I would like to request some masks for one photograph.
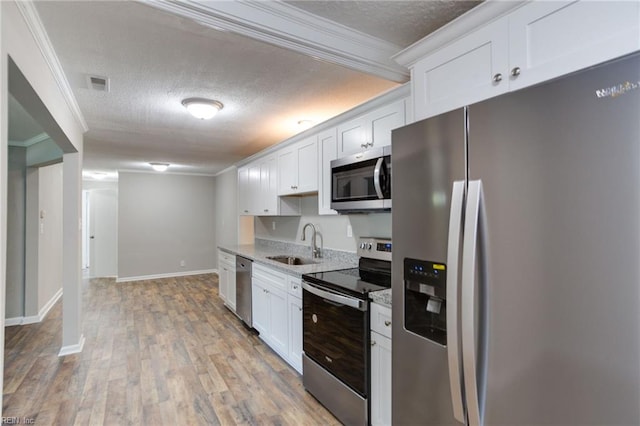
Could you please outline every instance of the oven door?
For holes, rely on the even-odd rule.
[[[363,210],[388,209],[391,207],[391,167],[390,146],[352,155],[331,162],[332,181],[331,186],[331,209],[352,211]]]
[[[303,350],[305,354],[359,394],[366,398],[368,391],[367,371],[368,367],[368,337],[369,323],[368,304],[367,300],[358,299],[303,281]]]

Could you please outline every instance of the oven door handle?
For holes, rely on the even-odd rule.
[[[317,296],[328,300],[329,301],[334,302],[363,311],[367,311],[367,306],[366,302],[359,299],[354,298],[337,294],[327,291],[321,289],[310,284],[303,280],[302,285],[303,289]]]

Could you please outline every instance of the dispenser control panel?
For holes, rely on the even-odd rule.
[[[404,258],[404,320],[406,329],[424,338],[446,347],[446,265],[442,263],[406,258]]]

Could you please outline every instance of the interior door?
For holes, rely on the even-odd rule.
[[[113,189],[97,189],[91,191],[90,198],[90,239],[91,243],[90,250],[90,275],[93,277],[100,277],[117,276],[117,191]]]

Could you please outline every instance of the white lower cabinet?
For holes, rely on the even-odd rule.
[[[235,311],[236,307],[236,291],[235,262],[235,255],[230,254],[223,251],[219,250],[218,255],[219,296],[229,308]]]
[[[288,313],[289,335],[289,343],[288,362],[300,373],[302,373],[302,350],[303,328],[302,297],[301,278],[289,276],[288,279],[289,284],[288,289]]]
[[[252,272],[252,306],[253,326],[260,334],[261,339],[301,374],[302,371],[302,308],[300,278],[288,275],[279,271],[254,262]],[[300,289],[299,295],[295,292]]]
[[[383,425],[387,426],[391,424],[392,419],[391,415],[392,401],[391,397],[392,383],[392,347],[390,323],[391,313],[390,309],[372,302],[371,307],[371,388],[370,396],[371,412],[371,426]]]

